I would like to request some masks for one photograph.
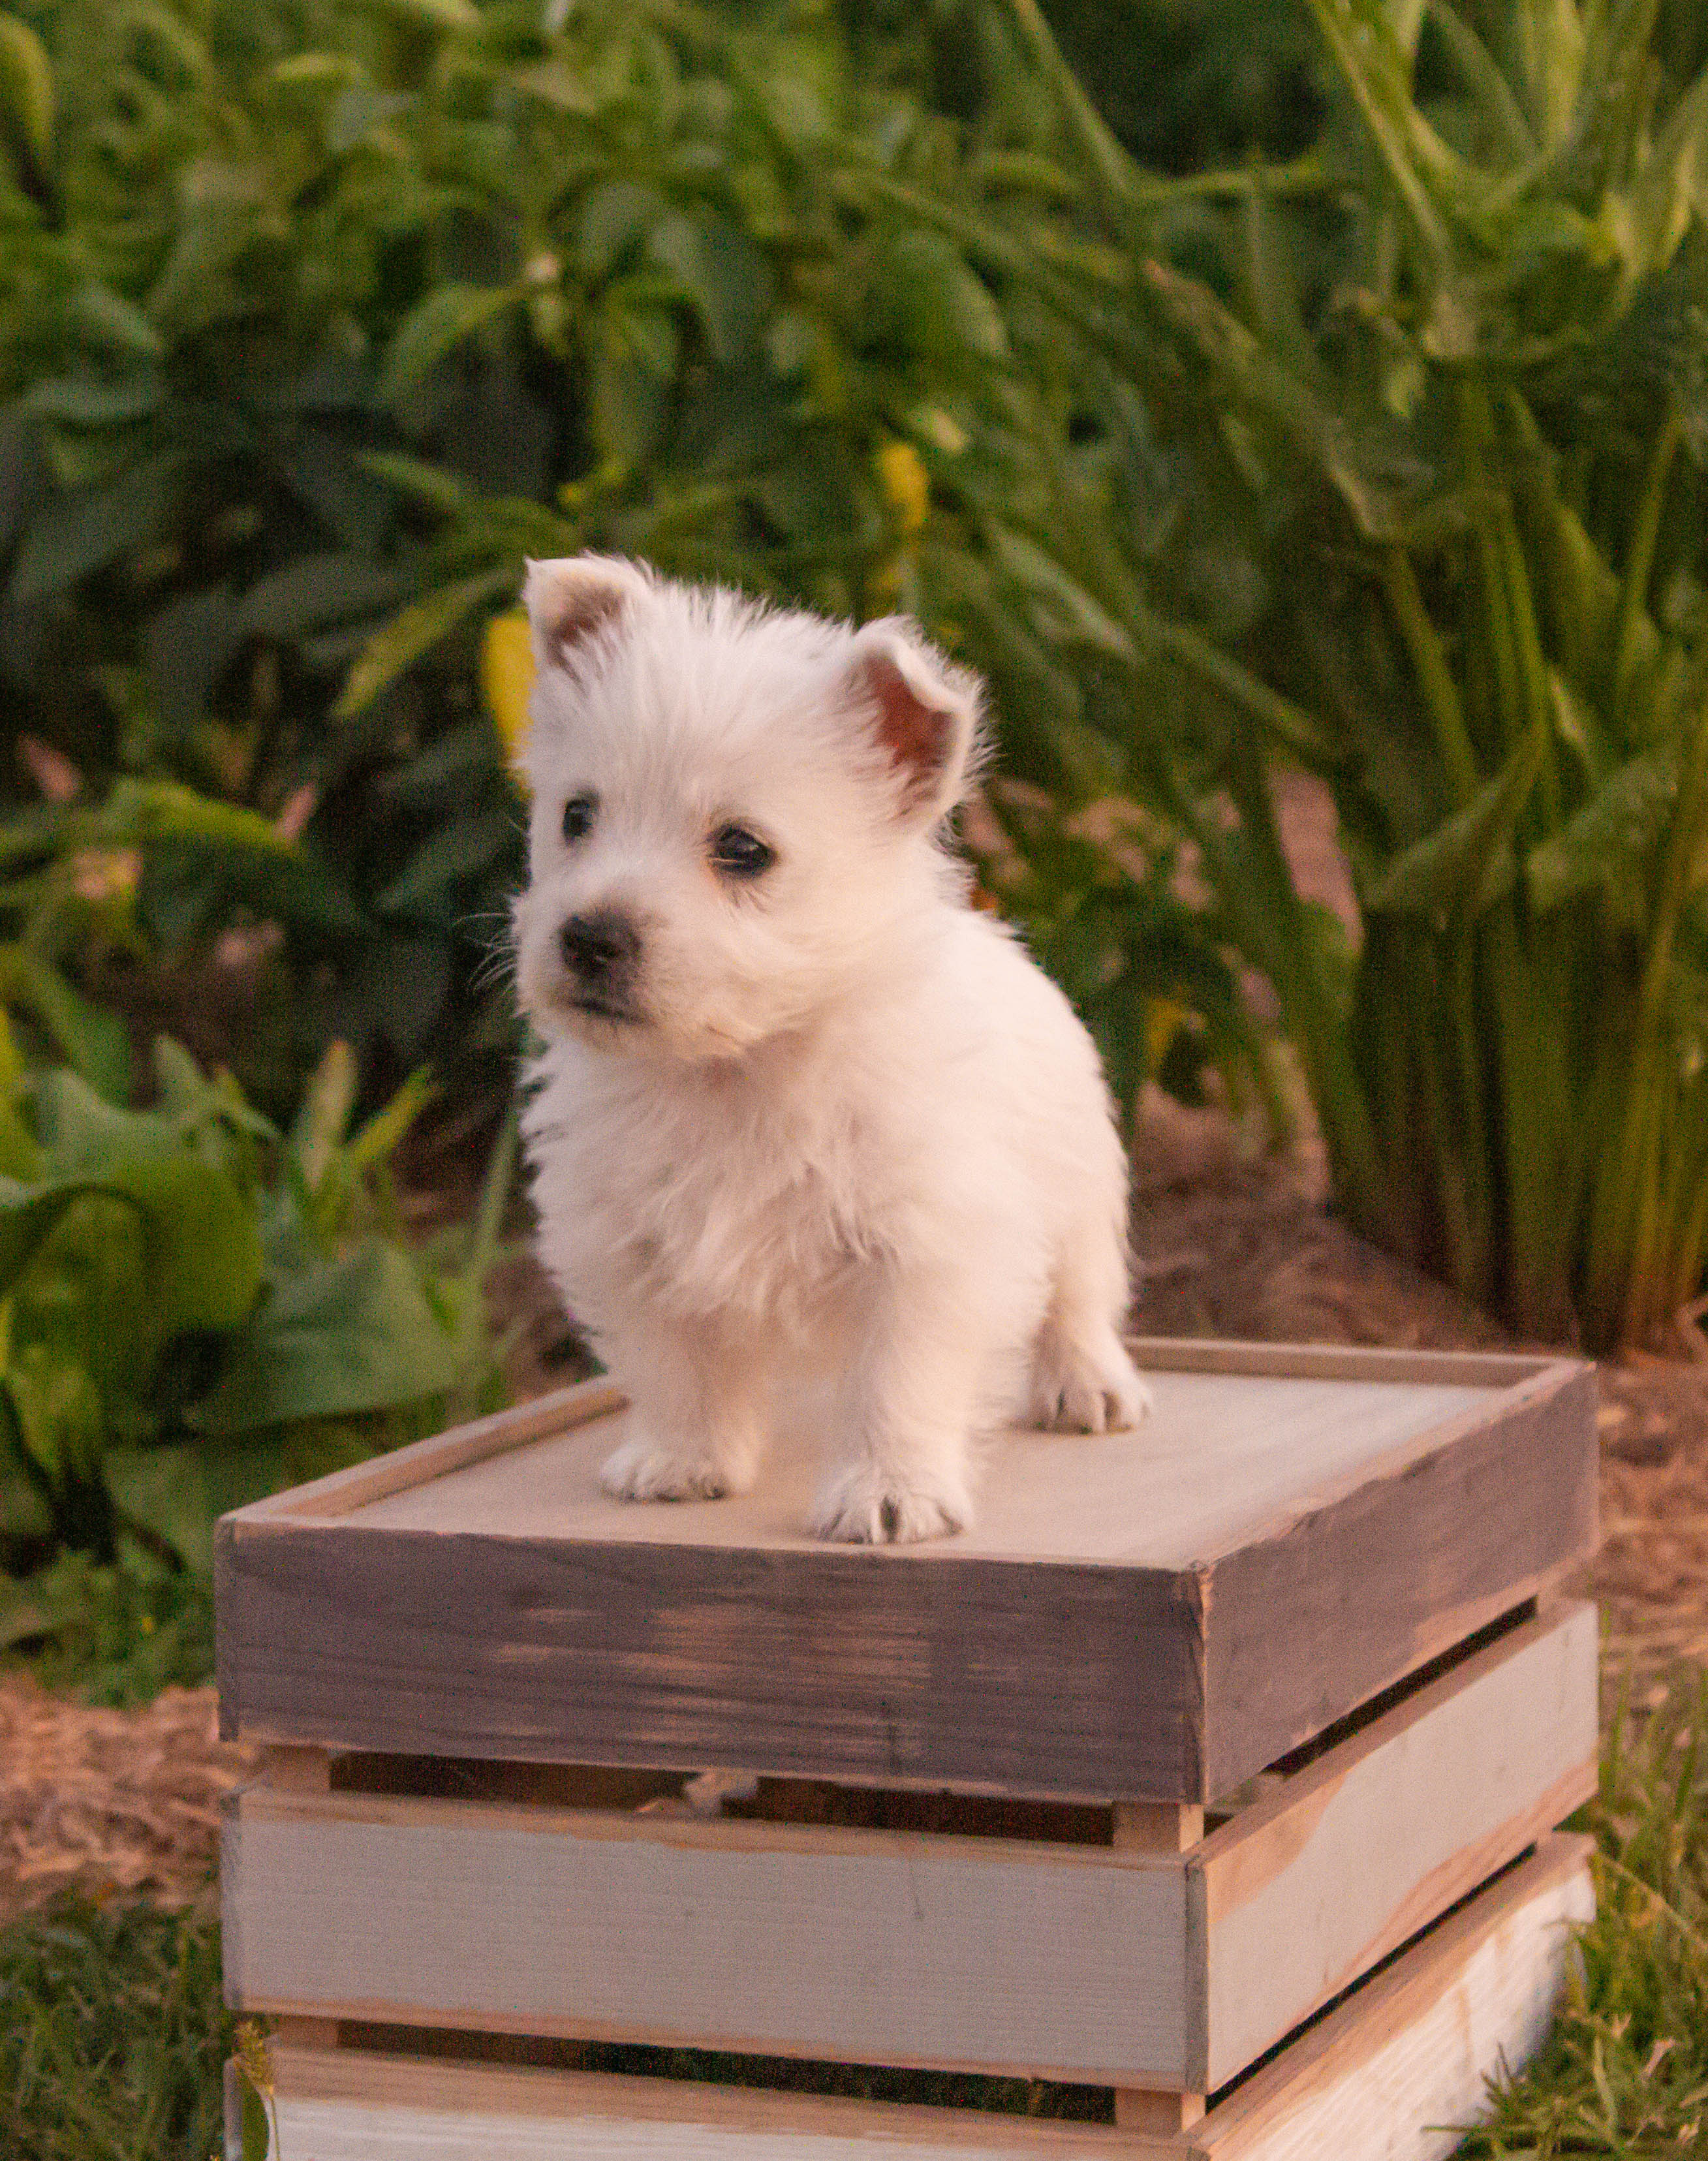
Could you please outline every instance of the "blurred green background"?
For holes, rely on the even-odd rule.
[[[903,607],[991,680],[1002,757],[965,832],[985,880],[1096,1030],[1124,1116],[1149,1084],[1323,1134],[1336,1205],[1351,1226],[1452,1283],[1518,1333],[1600,1350],[1692,1337],[1708,1244],[1708,685],[1702,499],[1707,416],[1708,23],[1685,0],[955,0],[570,6],[556,0],[15,0],[0,25],[0,1527],[25,1634],[88,1593],[87,1569],[146,1568],[165,1603],[201,1575],[211,1514],[237,1497],[497,1398],[502,1364],[480,1293],[511,1209],[518,1036],[503,957],[523,823],[501,734],[508,616],[523,557],[600,546],[858,618]],[[1299,889],[1276,799],[1304,784],[1331,802],[1358,907],[1336,915]],[[397,1186],[432,1183],[435,1135],[491,1161],[447,1192],[437,1242],[413,1237]]]

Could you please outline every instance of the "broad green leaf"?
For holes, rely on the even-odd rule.
[[[232,1346],[220,1386],[193,1413],[195,1424],[207,1432],[239,1433],[301,1419],[344,1417],[410,1402],[453,1388],[465,1369],[466,1350],[435,1316],[409,1263],[398,1248],[372,1239],[342,1258],[289,1281],[279,1282]]]
[[[14,14],[0,13],[0,124],[13,133],[39,172],[46,173],[53,162],[55,122],[55,97],[51,64],[36,34]]]
[[[582,207],[579,232],[580,266],[591,280],[607,279],[621,262],[669,212],[665,200],[656,190],[624,179],[604,182],[591,190]]]
[[[110,351],[135,358],[159,358],[165,348],[160,332],[148,315],[140,308],[106,284],[92,280],[80,288],[71,301],[71,316],[77,325],[95,343]]]
[[[420,382],[450,351],[474,331],[514,305],[523,289],[516,284],[493,287],[450,283],[436,286],[421,300],[398,328],[388,351],[378,393],[383,404],[394,404]]]
[[[131,1086],[130,1035],[122,1018],[84,999],[53,965],[24,946],[0,946],[0,1004],[29,1012],[81,1079],[107,1101],[116,1102],[127,1099]]]
[[[239,628],[249,634],[284,642],[324,627],[351,622],[400,601],[410,589],[411,581],[405,572],[354,553],[333,552],[300,556],[253,586],[244,596],[238,615]]]
[[[373,903],[381,918],[428,919],[450,924],[461,919],[455,891],[459,882],[493,870],[516,859],[518,831],[515,821],[505,813],[493,810],[447,824],[423,841],[402,874]]]
[[[426,595],[404,608],[369,640],[351,669],[334,711],[336,719],[348,721],[360,713],[387,687],[485,602],[513,588],[515,573],[508,564]]]
[[[714,359],[730,362],[749,350],[770,306],[773,287],[768,265],[752,241],[739,228],[720,219],[693,220],[673,213],[652,227],[646,243],[652,259],[671,273],[694,303],[702,318]],[[669,373],[669,367],[654,367],[655,373]]]
[[[152,544],[180,496],[184,460],[175,450],[150,459],[109,484],[55,496],[28,525],[13,566],[10,595],[19,607],[34,604],[68,590],[84,576]]]
[[[427,461],[396,453],[367,451],[359,455],[357,461],[364,470],[393,487],[448,517],[456,515],[466,508],[469,493],[461,481],[450,472]]]
[[[1675,744],[1669,743],[1637,757],[1618,768],[1565,825],[1531,851],[1524,866],[1532,904],[1542,914],[1554,909],[1574,893],[1602,883],[1641,888],[1647,867],[1673,814],[1679,791],[1679,752]]]
[[[331,1044],[310,1080],[290,1139],[306,1185],[311,1193],[318,1187],[345,1138],[356,1097],[358,1077],[356,1060],[348,1044],[340,1039]]]
[[[1512,835],[1539,773],[1546,747],[1546,737],[1533,728],[1518,744],[1504,767],[1464,807],[1393,859],[1359,897],[1367,910],[1443,917],[1463,911],[1474,919],[1510,885],[1515,874],[1511,851]]]
[[[271,821],[252,810],[200,794],[179,782],[126,778],[116,782],[97,819],[100,838],[109,845],[149,848],[170,841],[195,841],[288,857],[299,855],[299,845],[281,834]]]
[[[238,1325],[254,1302],[261,1281],[261,1246],[248,1205],[226,1174],[182,1150],[176,1157],[155,1157],[115,1164],[102,1174],[25,1182],[0,1179],[0,1297],[10,1293],[70,1209],[86,1196],[114,1200],[133,1210],[142,1223],[151,1301],[149,1317],[160,1341],[194,1330],[229,1330]]]
[[[37,419],[81,428],[97,429],[134,422],[155,412],[161,404],[164,387],[159,377],[151,373],[112,379],[88,375],[50,378],[35,383],[23,399],[23,408]]]

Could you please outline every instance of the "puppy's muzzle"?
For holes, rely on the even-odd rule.
[[[560,952],[570,980],[573,1002],[581,1009],[616,1018],[633,1018],[633,992],[641,953],[640,933],[628,917],[612,909],[570,916],[559,932]]]

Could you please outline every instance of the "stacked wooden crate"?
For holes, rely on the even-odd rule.
[[[596,1383],[238,1512],[219,1537],[219,1664],[225,1731],[268,1744],[266,1774],[231,1804],[223,1865],[228,2000],[273,2018],[282,2161],[556,2161],[556,2157],[1024,2156],[1396,2157],[1448,2153],[1499,2063],[1519,2063],[1545,2030],[1590,1894],[1586,1843],[1554,1828],[1594,1789],[1596,1616],[1560,1588],[1594,1544],[1593,1372],[1570,1362],[1146,1342],[1158,1408],[1136,1434],[1010,1436],[994,1455],[978,1529],[939,1544],[878,1551],[825,1547],[800,1537],[806,1490],[785,1465],[742,1500],[643,1509],[606,1500],[595,1476],[626,1414],[615,1392]],[[985,2080],[1022,2077],[1081,2120],[1042,2121],[982,2110]],[[880,2066],[890,2100],[862,2099],[852,2066]]]

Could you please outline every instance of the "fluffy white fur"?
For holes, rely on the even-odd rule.
[[[1096,1430],[1136,1421],[1148,1399],[1117,1335],[1127,1299],[1126,1168],[1093,1044],[1064,998],[1002,927],[973,909],[939,831],[963,789],[977,732],[978,687],[900,618],[853,629],[659,580],[635,565],[586,556],[530,565],[526,592],[539,662],[526,763],[533,792],[530,883],[515,910],[520,996],[545,1042],[526,1120],[544,1263],[632,1399],[631,1436],[604,1467],[609,1490],[639,1500],[719,1496],[751,1485],[778,1411],[817,1384],[827,1457],[811,1527],[825,1538],[877,1542],[932,1538],[971,1522],[977,1440],[1015,1419]],[[591,923],[623,944],[612,974],[590,985],[565,924]],[[736,825],[774,854],[758,875],[717,867],[718,836]],[[594,805],[584,833],[565,838],[565,805]]]

